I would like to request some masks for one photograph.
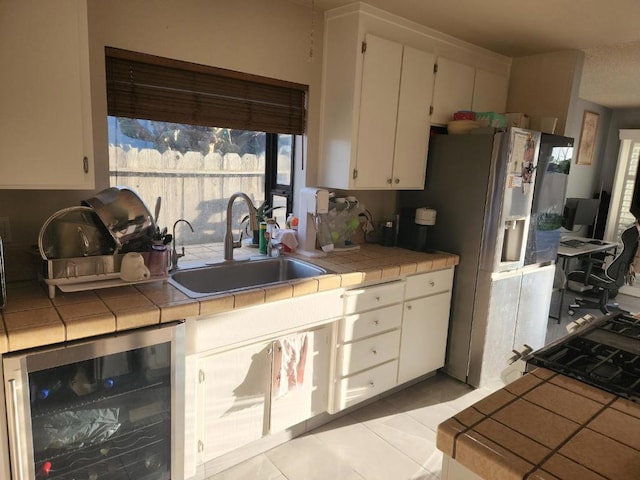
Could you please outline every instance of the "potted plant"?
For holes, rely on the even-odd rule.
[[[274,210],[285,208],[282,206],[270,207],[265,200],[258,207],[254,207],[257,223],[265,222],[267,218],[270,218]],[[247,235],[252,236],[253,241],[252,242],[253,245],[259,245],[259,231],[254,231],[250,234],[249,215],[245,215],[240,222],[244,225],[244,230]]]

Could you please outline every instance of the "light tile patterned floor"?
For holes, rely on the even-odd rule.
[[[436,480],[440,477],[442,455],[435,447],[436,428],[439,423],[491,393],[493,389],[482,389],[476,390],[443,374],[439,374],[395,394],[363,407],[260,455],[216,475],[207,480],[425,480]]]

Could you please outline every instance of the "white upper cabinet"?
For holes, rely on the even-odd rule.
[[[355,176],[353,184],[354,188],[368,188],[423,189],[430,121],[429,111],[433,87],[433,68],[435,57],[427,53],[371,35],[366,35],[364,58],[355,167]]]
[[[480,112],[490,111],[500,113],[505,112],[508,89],[508,77],[476,68],[442,57],[438,57],[433,99],[433,108],[432,123],[436,124],[445,125],[453,119],[453,115],[456,111],[469,110]]]
[[[506,104],[508,77],[511,59],[452,38],[441,33],[360,2],[325,11],[319,152],[317,186],[347,190],[423,189],[431,124],[446,125],[456,110],[467,110],[503,112]],[[433,74],[437,62],[438,72]]]
[[[404,45],[400,95],[398,101],[398,111],[393,169],[393,187],[400,189],[423,189],[424,185],[429,135],[431,121],[430,112],[433,90],[434,77],[433,71],[436,56]]]
[[[467,110],[471,110],[473,94],[475,71],[473,67],[441,57],[437,58],[437,71],[434,89],[432,123],[445,125],[451,120],[453,115],[456,111]]]
[[[395,137],[402,62],[402,45],[368,34],[363,47],[363,67],[357,139],[355,158],[353,181],[355,187],[385,187],[392,176]]]
[[[2,148],[2,159],[0,163],[0,188],[15,189],[94,189],[92,128],[90,102],[88,26],[86,0],[57,0],[53,3],[39,0],[3,0],[0,4],[0,63],[2,70],[0,77],[0,144]]]
[[[475,78],[473,91],[472,110],[478,112],[486,112],[490,111],[500,113],[506,112],[506,105],[508,89],[508,77],[483,70],[477,69],[475,72]]]
[[[350,26],[339,22],[329,24],[324,75],[321,153],[319,172],[319,184],[324,187],[350,189],[423,189],[430,124],[429,111],[433,89],[433,75],[434,55],[370,34],[366,34],[357,54],[348,59],[349,46],[344,43],[350,36],[342,30]],[[358,40],[356,35],[349,38],[352,43]]]

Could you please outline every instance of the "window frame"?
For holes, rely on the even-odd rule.
[[[292,213],[293,209],[294,176],[295,170],[295,158],[298,136],[292,134],[291,157],[291,169],[289,177],[289,185],[277,183],[278,173],[277,165],[278,161],[278,139],[279,134],[267,134],[266,139],[265,164],[265,200],[269,206],[274,206],[274,196],[283,197],[286,199],[286,215]]]

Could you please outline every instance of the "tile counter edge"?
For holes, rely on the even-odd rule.
[[[69,293],[57,292],[56,297],[49,299],[44,282],[24,281],[9,284],[9,303],[0,313],[0,354],[111,333],[203,315],[208,315],[334,289],[394,280],[412,274],[453,267],[459,263],[459,256],[445,252],[429,253],[416,252],[395,247],[384,247],[376,245],[363,245],[361,249],[353,252],[332,253],[326,257],[305,259],[334,273],[239,292],[214,295],[197,300],[190,298],[165,281]]]
[[[568,377],[542,368],[538,368],[446,420],[437,427],[436,447],[444,453],[443,480],[454,478],[477,479],[491,478],[556,480],[580,478],[607,479],[636,479],[640,471],[640,438],[637,434],[640,428],[640,405]],[[592,447],[588,447],[595,437],[601,439]]]

